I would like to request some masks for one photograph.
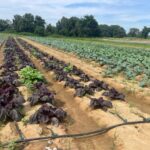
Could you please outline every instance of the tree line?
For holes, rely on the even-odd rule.
[[[46,21],[40,16],[35,16],[30,13],[27,13],[22,16],[20,15],[16,15],[14,16],[12,21],[8,20],[0,19],[0,32],[4,31],[22,33],[22,32],[33,33],[42,36],[57,34],[58,35],[74,37],[119,37],[119,38],[128,36],[131,37],[140,37],[147,38],[149,34],[150,30],[150,28],[146,27],[144,27],[141,31],[137,28],[131,28],[127,34],[126,30],[124,28],[118,25],[114,25],[98,24],[97,20],[91,15],[87,15],[81,18],[75,17],[65,18],[67,17],[63,17],[56,23],[56,27],[50,24],[46,24]]]

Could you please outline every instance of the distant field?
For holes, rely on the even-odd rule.
[[[95,43],[104,44],[116,46],[127,47],[141,48],[150,49],[150,39],[134,38],[76,38],[68,37],[70,38],[66,37],[46,37],[43,39],[47,39],[47,40],[52,38],[55,39],[62,39],[62,38],[67,40],[76,41],[85,41]],[[4,41],[2,40],[5,39],[10,35],[15,36],[21,36],[21,34],[12,34],[4,33],[0,33],[0,41]],[[36,38],[36,36],[33,37]]]
[[[101,43],[102,41],[102,43],[111,45],[116,46],[130,47],[141,48],[146,48],[150,49],[150,40],[148,39],[132,38],[70,38],[68,39],[76,40],[91,41],[97,43]]]
[[[0,45],[5,39],[6,41],[7,37],[11,34],[0,33]]]
[[[122,46],[136,47],[139,48],[150,48],[150,40],[149,39],[145,39],[133,38],[122,38],[118,39],[120,38],[113,39],[115,38],[111,39],[107,38],[106,39],[102,39],[103,41],[107,43],[107,42],[115,45],[116,44]]]
[[[150,39],[136,38],[131,38],[127,37],[129,38],[107,38],[105,39],[104,37],[104,40],[112,41],[117,42],[130,43],[136,43],[140,44],[138,43],[146,44],[150,44]]]

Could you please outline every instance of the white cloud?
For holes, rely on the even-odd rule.
[[[124,26],[128,28],[128,24],[132,25],[130,24],[136,25],[136,23],[143,19],[150,20],[150,14],[149,16],[147,12],[144,13],[145,10],[137,10],[137,5],[142,4],[144,4],[144,1],[148,1],[147,0],[143,0],[143,2],[139,0],[87,0],[37,0],[28,0],[30,1],[24,0],[0,0],[0,18],[6,19],[4,18],[12,19],[14,14],[19,14],[23,15],[25,13],[29,12],[34,14],[35,15],[41,15],[48,23],[50,22],[54,24],[63,16],[69,17],[72,16],[76,16],[80,17],[85,15],[87,14],[91,14],[95,16],[98,20],[100,23],[119,24]],[[73,4],[75,3],[97,3],[99,7],[80,7],[74,8],[64,7],[67,5]],[[143,26],[143,24],[140,25]],[[145,5],[147,4],[146,2]]]

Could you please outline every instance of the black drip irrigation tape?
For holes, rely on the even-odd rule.
[[[137,124],[141,124],[150,123],[150,118],[147,118],[146,120],[146,118],[142,121],[136,121],[126,122],[110,126],[110,127],[103,128],[95,131],[88,132],[77,134],[66,134],[62,135],[52,134],[51,136],[39,137],[34,138],[22,139],[22,138],[18,140],[14,141],[14,143],[25,143],[33,141],[45,140],[50,139],[66,138],[84,138],[94,136],[103,134],[107,132],[108,132],[108,131],[121,126],[133,125]],[[6,142],[8,143],[1,144],[0,147],[4,147],[8,145],[10,145],[8,144],[12,142]]]
[[[20,137],[20,139],[24,140],[25,138],[22,132],[19,127],[17,122],[16,121],[14,122],[16,129],[16,130]]]

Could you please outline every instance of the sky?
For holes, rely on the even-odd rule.
[[[50,23],[54,25],[55,25],[58,20],[61,19],[62,16],[69,17],[73,16],[82,17],[85,15],[92,15],[95,17],[99,24],[118,25],[120,25],[124,27],[127,31],[132,27],[136,27],[142,29],[144,25],[145,26],[150,26],[150,1],[148,0],[0,0],[0,19],[12,19],[15,14],[19,14],[22,15],[25,13],[31,13],[35,15],[39,15],[46,20],[47,24]]]

